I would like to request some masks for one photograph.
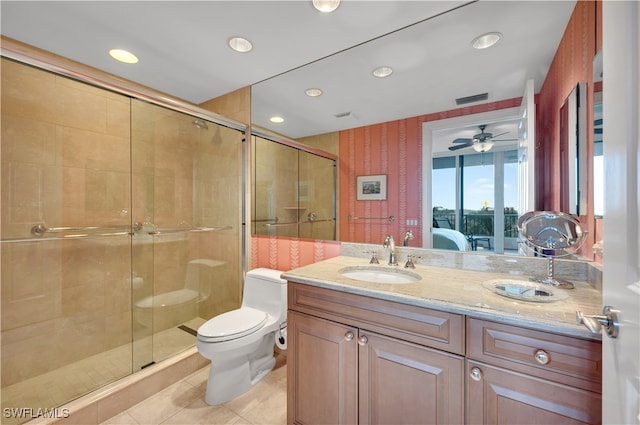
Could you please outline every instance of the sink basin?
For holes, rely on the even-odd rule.
[[[375,283],[396,284],[400,284],[413,283],[421,280],[421,276],[419,274],[405,270],[380,266],[356,266],[352,267],[347,267],[338,271],[344,277],[356,280]]]
[[[499,295],[509,298],[516,299],[522,301],[547,303],[561,300],[567,298],[567,295],[549,286],[541,285],[525,281],[505,279],[497,279],[484,282],[484,287]]]

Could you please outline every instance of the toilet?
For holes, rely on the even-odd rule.
[[[218,315],[200,326],[197,332],[197,349],[202,356],[212,361],[207,386],[205,400],[208,405],[218,405],[233,399],[247,391],[264,378],[275,366],[274,347],[276,338],[280,337],[287,321],[287,289],[286,280],[280,279],[281,271],[263,268],[257,268],[246,273],[241,308]]]

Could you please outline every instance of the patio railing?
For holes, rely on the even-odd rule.
[[[462,218],[461,233],[470,234],[477,236],[494,236],[494,215],[489,213],[465,213]],[[518,214],[510,213],[512,214],[505,214],[504,237],[509,238],[513,238],[517,237],[517,226]],[[455,213],[446,213],[442,214],[434,213],[434,217],[448,218],[451,223],[455,224]]]

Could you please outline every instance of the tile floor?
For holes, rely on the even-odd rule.
[[[0,390],[2,408],[20,407],[37,409],[63,405],[69,401],[88,393],[120,378],[131,375],[133,350],[142,363],[147,363],[152,360],[163,360],[195,344],[195,336],[177,328],[173,327],[137,341],[132,344],[127,344],[86,358],[46,373],[3,388]],[[206,320],[201,318],[195,318],[183,324],[193,329],[197,329]],[[6,418],[2,417],[2,425],[16,425],[22,421],[17,418]],[[138,366],[133,370],[139,370]]]
[[[210,406],[205,403],[204,398],[209,370],[209,367],[203,368],[116,416],[115,416],[100,425],[193,425],[197,424],[282,425],[286,424],[286,356],[279,354],[277,358],[275,369],[250,391],[231,401],[219,406]]]

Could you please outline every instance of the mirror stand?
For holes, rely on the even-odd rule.
[[[546,277],[537,276],[533,276],[528,279],[534,282],[552,286],[558,287],[562,289],[573,289],[575,285],[571,282],[563,279],[556,278],[554,275],[554,262],[555,256],[550,255],[548,258],[548,273]]]
[[[522,215],[518,221],[517,227],[520,235],[524,240],[526,246],[540,256],[548,257],[548,273],[546,277],[530,277],[531,281],[564,289],[574,289],[574,284],[566,280],[555,278],[554,273],[554,261],[556,257],[572,254],[580,248],[584,242],[586,235],[579,222],[574,216],[561,212],[539,211],[533,211]]]

